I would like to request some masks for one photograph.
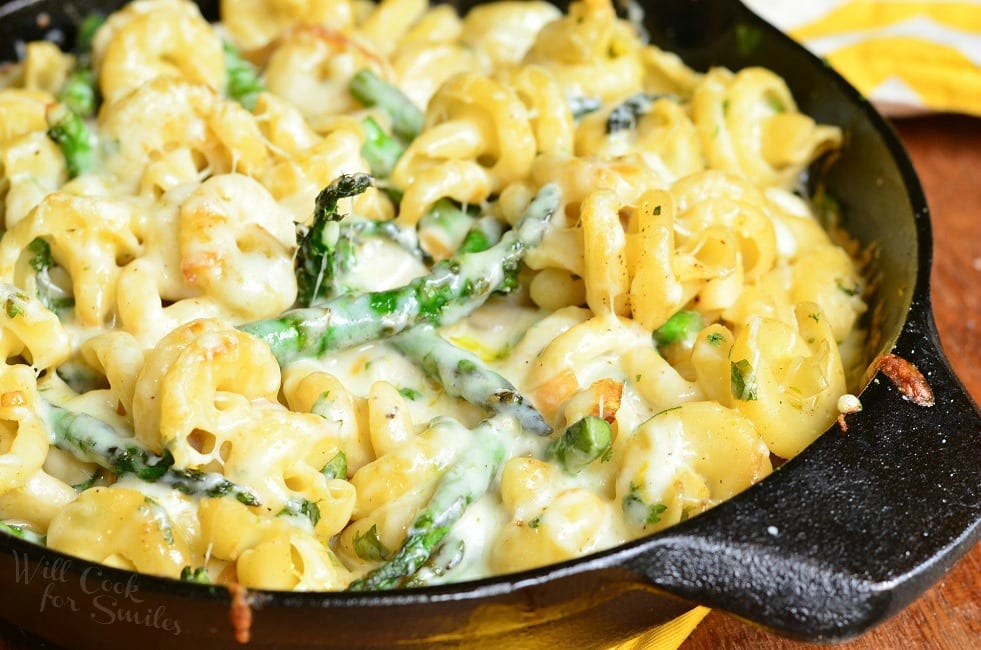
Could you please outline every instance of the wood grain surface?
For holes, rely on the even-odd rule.
[[[932,210],[935,244],[935,258],[932,277],[934,307],[941,339],[954,369],[976,401],[981,399],[981,346],[975,344],[981,312],[981,173],[981,120],[957,116],[932,116],[895,122],[920,175]],[[981,647],[981,545],[977,546],[938,583],[900,614],[858,639],[835,647],[845,650],[968,650]],[[712,612],[682,646],[682,650],[791,650],[815,647],[788,641],[718,612]],[[0,650],[26,650],[46,647],[13,626],[0,621]]]

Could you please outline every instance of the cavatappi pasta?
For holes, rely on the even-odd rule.
[[[645,43],[606,0],[574,1],[566,15],[544,2],[492,2],[464,14],[420,0],[223,1],[221,23],[210,24],[184,0],[140,0],[107,17],[74,54],[39,41],[0,76],[0,477],[0,517],[7,531],[96,562],[170,577],[284,590],[374,589],[461,580],[526,569],[608,548],[690,518],[767,476],[772,457],[793,457],[834,421],[862,310],[863,281],[848,255],[832,242],[794,186],[807,165],[841,143],[841,133],[800,113],[783,80],[764,69],[692,71],[673,55]],[[88,105],[76,102],[79,79],[91,79]]]

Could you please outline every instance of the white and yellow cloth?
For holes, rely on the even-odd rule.
[[[941,1],[937,0],[743,0],[747,6],[769,22],[786,32],[825,59],[884,112],[895,115],[932,111],[962,112],[981,116],[981,0]]]

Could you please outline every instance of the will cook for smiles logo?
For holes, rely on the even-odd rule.
[[[136,625],[160,630],[177,636],[182,632],[179,620],[168,615],[165,605],[148,606],[138,591],[135,573],[125,582],[109,579],[99,567],[89,566],[78,572],[71,572],[72,562],[69,558],[44,559],[38,562],[29,560],[28,556],[14,551],[15,581],[22,585],[44,584],[39,601],[39,612],[60,611],[87,612],[93,622],[101,625],[124,624]]]

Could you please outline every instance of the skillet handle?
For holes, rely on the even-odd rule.
[[[862,395],[864,411],[848,416],[847,434],[834,427],[763,482],[698,517],[653,536],[624,552],[620,564],[642,575],[651,584],[681,597],[726,611],[800,640],[835,642],[858,636],[898,612],[943,575],[981,536],[981,416],[975,403],[954,375],[942,353],[928,305],[914,306],[895,353],[914,363],[927,378],[937,398],[934,407],[919,407],[905,400],[885,376],[877,376]]]

